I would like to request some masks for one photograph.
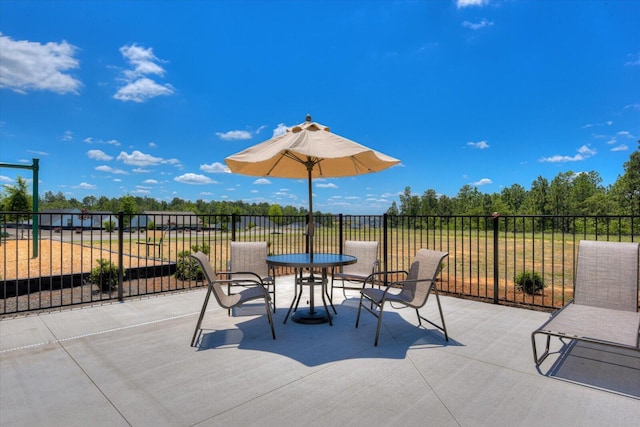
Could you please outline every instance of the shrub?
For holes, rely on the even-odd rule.
[[[106,259],[97,259],[98,266],[92,269],[90,275],[90,281],[95,284],[98,285],[103,292],[107,292],[116,289],[118,284],[118,267],[110,261]]]
[[[106,231],[110,233],[114,231],[115,229],[115,222],[110,220],[104,222],[104,227]]]
[[[528,271],[524,271],[516,276],[514,280],[517,288],[528,294],[533,295],[539,290],[544,289],[545,285],[542,277],[539,273],[535,272]]]
[[[189,256],[191,252],[187,251],[183,251],[178,253],[178,259],[176,263],[176,270],[175,275],[176,279],[183,280],[191,280],[200,281],[204,280],[204,274],[202,270],[197,261]]]
[[[155,230],[156,226],[154,221],[149,221],[147,224],[146,229],[149,230]]]
[[[209,244],[205,243],[201,244],[203,245],[192,245],[191,248],[193,252],[197,252],[200,251],[207,255],[209,255],[210,251],[210,247]]]

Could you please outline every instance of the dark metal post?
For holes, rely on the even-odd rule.
[[[33,239],[32,243],[33,247],[33,254],[34,258],[38,258],[39,232],[39,192],[38,188],[39,176],[39,159],[33,158],[33,163],[32,167],[33,171],[33,204],[32,227],[32,235]]]
[[[118,214],[118,301],[123,301],[123,281],[124,277],[123,256],[123,244],[124,232],[123,228],[124,220],[124,212],[121,210]]]
[[[492,216],[493,220],[493,266],[494,292],[493,303],[498,305],[499,297],[498,299],[499,287],[499,258],[498,260],[499,252],[499,218],[500,214],[498,212],[494,212]]]
[[[341,212],[338,216],[339,230],[339,253],[343,255],[343,224],[344,226],[343,219],[343,215]]]
[[[388,271],[388,214],[384,212],[383,217],[383,266],[382,271]],[[387,277],[385,273],[384,282],[386,286],[388,283]]]
[[[236,213],[232,213],[231,218],[232,230],[231,237],[231,241],[236,241]]]

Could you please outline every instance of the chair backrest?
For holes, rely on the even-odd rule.
[[[448,252],[442,252],[426,249],[420,249],[417,253],[407,275],[407,281],[404,285],[401,293],[411,307],[420,308],[426,303],[432,288],[436,286],[436,279],[441,269],[443,260],[448,256]],[[422,280],[417,282],[412,282],[412,280]]]
[[[373,273],[374,266],[378,259],[378,241],[362,241],[346,240],[344,243],[343,253],[346,255],[351,255],[357,257],[357,262],[343,267],[342,272],[366,277]]]
[[[263,279],[269,276],[266,260],[268,253],[268,247],[267,242],[231,242],[231,249],[230,270],[235,271],[252,272],[258,275]],[[232,275],[234,280],[240,280],[244,278],[248,279],[255,280],[255,276]]]
[[[583,240],[579,242],[577,265],[574,286],[574,303],[579,304],[627,311],[638,312],[638,293],[639,289],[638,278],[640,243],[592,241]]]
[[[216,275],[207,257],[204,253],[200,251],[194,254],[189,255],[196,260],[202,269],[206,280],[212,288],[213,293],[219,305],[224,308],[230,308],[233,304],[230,297],[226,294],[224,292],[221,284],[216,281]]]

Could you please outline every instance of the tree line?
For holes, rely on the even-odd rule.
[[[553,215],[560,216],[583,215],[640,215],[640,140],[639,149],[631,153],[628,161],[624,163],[624,174],[618,177],[615,183],[609,186],[603,186],[600,174],[596,171],[576,173],[572,171],[562,172],[551,180],[541,176],[533,181],[529,190],[517,183],[505,188],[499,193],[481,193],[478,188],[470,185],[464,185],[454,197],[439,194],[433,189],[428,189],[421,195],[413,194],[410,187],[406,187],[404,191],[399,197],[399,205],[394,201],[387,211],[389,215],[425,216],[474,215],[488,215],[494,213],[518,215]]]
[[[624,172],[611,186],[603,186],[600,174],[596,171],[576,173],[572,171],[562,172],[551,180],[540,176],[533,182],[528,190],[519,184],[514,184],[497,193],[482,193],[476,186],[464,185],[454,197],[440,195],[433,189],[428,189],[421,195],[413,194],[410,187],[406,187],[403,193],[399,195],[399,204],[393,201],[386,213],[390,215],[435,215],[439,216],[460,215],[489,215],[496,211],[502,214],[551,215],[640,215],[640,141],[639,148],[630,154],[629,160],[623,164]],[[62,192],[54,193],[47,190],[39,200],[39,211],[74,208],[90,212],[123,212],[127,214],[135,214],[147,211],[193,212],[202,215],[300,216],[308,213],[306,208],[265,203],[248,203],[241,201],[207,201],[200,199],[194,202],[176,197],[169,202],[147,197],[127,195],[115,198],[88,196],[80,200],[72,197],[68,199]],[[14,185],[5,184],[0,198],[0,212],[32,212],[32,202],[25,179],[18,177]],[[318,211],[313,214],[321,216],[322,212]]]

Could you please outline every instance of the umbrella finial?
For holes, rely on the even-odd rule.
[[[305,121],[307,122],[311,122],[311,116],[312,115],[308,114],[307,113]]]

